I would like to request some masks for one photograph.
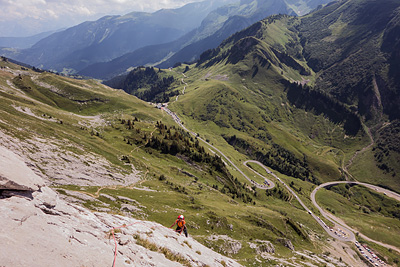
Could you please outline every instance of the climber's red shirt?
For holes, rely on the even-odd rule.
[[[185,220],[181,220],[177,219],[175,223],[181,228],[183,228],[183,227],[186,223],[185,224]]]

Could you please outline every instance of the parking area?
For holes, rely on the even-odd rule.
[[[363,257],[375,266],[386,266],[387,264],[382,260],[369,248],[364,244],[362,244],[357,241],[355,241],[355,245]]]

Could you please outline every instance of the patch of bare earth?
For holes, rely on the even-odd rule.
[[[223,81],[228,81],[229,79],[228,75],[224,74],[220,74],[214,75],[210,72],[208,72],[202,79],[204,80],[211,79]]]

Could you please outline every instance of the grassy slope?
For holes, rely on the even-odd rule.
[[[300,80],[300,76],[310,80],[310,84],[314,83],[316,76],[311,72],[312,76],[301,75],[288,65],[276,63],[276,58],[268,54],[269,46],[284,46],[287,42],[296,38],[295,34],[288,32],[290,27],[282,27],[278,25],[282,19],[272,25],[251,26],[247,31],[258,38],[249,49],[243,48],[245,56],[233,65],[229,60],[229,56],[222,56],[238,43],[242,47],[246,47],[246,43],[240,38],[246,38],[245,33],[239,33],[226,40],[211,60],[213,64],[208,64],[207,59],[198,69],[191,65],[192,70],[186,73],[189,86],[179,102],[172,104],[171,108],[179,114],[187,126],[209,139],[220,149],[239,165],[244,161],[242,157],[219,136],[224,135],[233,135],[240,136],[256,146],[268,149],[270,145],[254,138],[260,129],[269,133],[274,142],[284,147],[299,157],[306,155],[311,169],[321,182],[341,179],[340,170],[346,165],[355,152],[367,146],[370,142],[366,134],[362,130],[355,136],[346,135],[341,124],[333,123],[322,115],[316,115],[311,112],[307,112],[289,104],[285,95],[285,90],[281,82],[282,77],[289,80]],[[396,179],[384,173],[376,167],[370,149],[356,158],[350,170],[354,177],[361,180],[384,185],[398,190]],[[345,25],[339,21],[332,26],[333,37],[338,38],[343,34],[341,30]],[[374,230],[385,232],[385,224],[377,224]],[[358,218],[360,211],[352,209],[352,218]],[[258,59],[266,55],[268,61],[267,65]],[[374,233],[362,228],[373,237],[378,237]],[[380,240],[386,241],[392,239],[390,235]],[[306,66],[307,62],[298,61],[300,65]],[[382,217],[382,220],[394,220]],[[262,36],[258,30],[262,28]],[[368,222],[372,218],[365,218]],[[256,67],[258,71],[254,75]],[[305,185],[302,189],[310,186]],[[293,182],[302,182],[297,180]]]
[[[376,46],[382,36],[378,34],[387,19],[378,14],[379,21],[367,22],[357,12],[379,5],[374,1],[348,1],[330,5],[330,7],[299,19],[282,16],[271,17],[255,24],[247,29],[232,36],[223,42],[221,46],[208,54],[212,56],[203,60],[198,69],[191,65],[192,70],[187,73],[189,85],[186,95],[181,97],[181,101],[170,106],[180,114],[191,127],[205,134],[213,132],[217,135],[225,134],[246,137],[249,142],[262,146],[257,140],[249,140],[261,131],[267,131],[274,142],[286,148],[300,158],[306,155],[311,169],[321,182],[325,181],[341,179],[340,169],[344,168],[355,153],[370,144],[367,134],[361,129],[356,136],[346,135],[342,124],[330,122],[323,114],[316,116],[312,110],[307,112],[290,104],[286,97],[285,87],[282,83],[283,79],[291,81],[309,80],[308,85],[313,85],[317,82],[319,88],[324,89],[325,84],[320,82],[330,75],[331,68],[326,68],[325,72],[315,73],[307,66],[315,66],[315,62],[309,62],[302,56],[307,55],[310,61],[317,59],[327,66],[339,58],[340,64],[347,72],[340,73],[341,77],[329,76],[329,79],[336,79],[336,83],[331,84],[333,89],[339,80],[351,85],[356,80],[370,74],[365,68],[369,64],[364,57],[356,60],[353,46],[357,47],[358,37],[364,33],[369,26],[373,29],[373,40],[361,42],[360,46],[365,47],[366,51],[375,51],[370,58],[375,58]],[[376,167],[377,163],[367,151],[359,155],[349,170],[356,179],[380,184],[398,190],[397,173],[398,153],[390,153],[382,162],[393,169],[388,173]],[[294,61],[308,71],[308,75],[300,75],[299,67],[280,58],[272,49],[278,50],[291,56]],[[388,8],[382,7],[382,12],[389,14]],[[305,46],[300,45],[301,38],[305,38]],[[382,55],[377,55],[375,60],[382,61]],[[386,1],[391,5],[396,5],[395,1]],[[356,74],[348,74],[355,68]],[[297,31],[300,27],[302,31],[301,36]],[[359,64],[359,60],[365,60],[364,64]],[[355,65],[344,65],[353,61]],[[268,150],[268,144],[263,145]]]
[[[190,84],[185,95],[181,97],[179,102],[172,104],[171,108],[179,113],[190,128],[204,135],[213,133],[217,136],[223,134],[241,136],[268,150],[269,145],[251,137],[265,131],[269,133],[274,143],[281,145],[300,158],[306,155],[313,171],[321,181],[340,180],[339,167],[367,140],[361,135],[346,139],[342,127],[334,124],[322,116],[316,116],[290,105],[287,101],[281,81],[283,72],[286,77],[295,80],[300,80],[300,74],[294,75],[295,71],[288,66],[273,63],[274,59],[271,55],[272,64],[267,68],[262,66],[254,59],[255,55],[260,55],[259,50],[267,50],[264,41],[277,40],[278,43],[268,44],[273,46],[279,45],[279,42],[288,42],[288,37],[297,38],[285,28],[284,32],[279,32],[282,26],[273,24],[265,26],[263,39],[254,47],[254,51],[247,56],[237,64],[229,64],[226,60],[204,69],[198,68],[188,72],[186,81]],[[257,75],[251,77],[255,65],[258,69]],[[219,140],[221,150],[227,146],[223,141]],[[234,43],[222,49],[228,50]],[[268,38],[272,35],[277,36],[273,39]],[[220,78],[227,77],[227,81]],[[276,24],[282,24],[279,20]]]
[[[353,163],[350,169],[351,173],[361,181],[385,186],[385,187],[389,187],[392,191],[400,192],[400,186],[397,176],[393,177],[392,173],[387,173],[378,168],[375,164],[375,161],[372,149],[369,149],[359,156]],[[389,166],[393,166],[398,170],[398,162],[394,162]],[[399,158],[398,154],[394,159]]]
[[[239,199],[233,199],[212,188],[213,183],[222,186],[205,170],[194,166],[176,157],[126,144],[122,137],[130,132],[121,124],[120,119],[132,119],[136,117],[141,120],[134,126],[141,129],[141,133],[151,134],[155,128],[155,122],[160,120],[169,125],[174,125],[169,116],[157,109],[139,100],[120,91],[107,88],[93,81],[78,81],[46,73],[40,74],[31,72],[37,79],[60,89],[64,88],[65,92],[56,94],[41,86],[35,85],[27,75],[22,77],[23,84],[16,81],[14,86],[20,86],[28,97],[24,97],[14,90],[1,91],[0,97],[2,102],[0,126],[3,131],[22,141],[37,136],[44,138],[55,138],[59,140],[68,140],[64,148],[78,154],[84,152],[75,148],[83,146],[85,153],[91,152],[104,157],[109,161],[129,173],[130,167],[120,160],[123,155],[127,156],[137,169],[142,171],[143,180],[139,187],[147,187],[156,191],[145,191],[133,188],[104,188],[99,191],[112,196],[126,196],[136,200],[142,205],[143,212],[128,212],[133,217],[150,219],[168,226],[173,222],[175,214],[183,212],[188,219],[190,234],[205,242],[209,234],[227,234],[242,243],[243,248],[238,255],[231,255],[238,259],[247,259],[244,264],[252,264],[256,252],[248,246],[247,241],[257,239],[270,240],[276,248],[276,256],[285,257],[291,255],[290,251],[279,242],[278,238],[290,239],[295,247],[320,252],[314,244],[303,240],[286,221],[289,213],[291,219],[303,227],[306,233],[314,233],[325,236],[319,226],[307,216],[306,212],[289,202],[265,195],[265,191],[258,191],[258,196],[254,198],[256,204],[245,204]],[[95,209],[109,205],[113,212],[121,212],[121,201],[112,201],[99,195],[100,202],[85,201],[87,207]],[[71,190],[94,194],[100,188],[96,187],[79,187],[72,185],[56,186],[60,193],[69,194],[64,190]],[[100,115],[108,123],[97,126],[83,126],[87,120],[85,116]],[[75,101],[78,97],[83,101],[94,97],[106,100],[100,105],[83,105]],[[14,76],[0,71],[0,85],[4,88],[10,88],[9,84]],[[1,62],[2,66],[20,70],[17,65]],[[35,116],[20,112],[14,107],[19,107],[32,112]],[[184,170],[198,177],[197,181],[179,171]],[[161,181],[157,178],[162,174],[166,176],[166,181]],[[185,188],[186,193],[176,189],[177,185]],[[207,220],[212,220],[213,224],[207,224]],[[231,213],[233,207],[237,213]],[[217,246],[211,242],[208,246]],[[167,181],[175,185],[167,184]],[[266,266],[270,263],[264,262]]]

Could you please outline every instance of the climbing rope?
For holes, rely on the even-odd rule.
[[[135,224],[140,223],[142,223],[138,221],[138,222],[133,223],[128,225],[124,224],[124,225],[118,227],[114,227],[111,229],[113,238],[114,240],[115,246],[115,250],[113,263],[113,267],[115,267],[117,254],[117,247],[118,247],[114,232],[115,229],[119,229],[134,225]]]

